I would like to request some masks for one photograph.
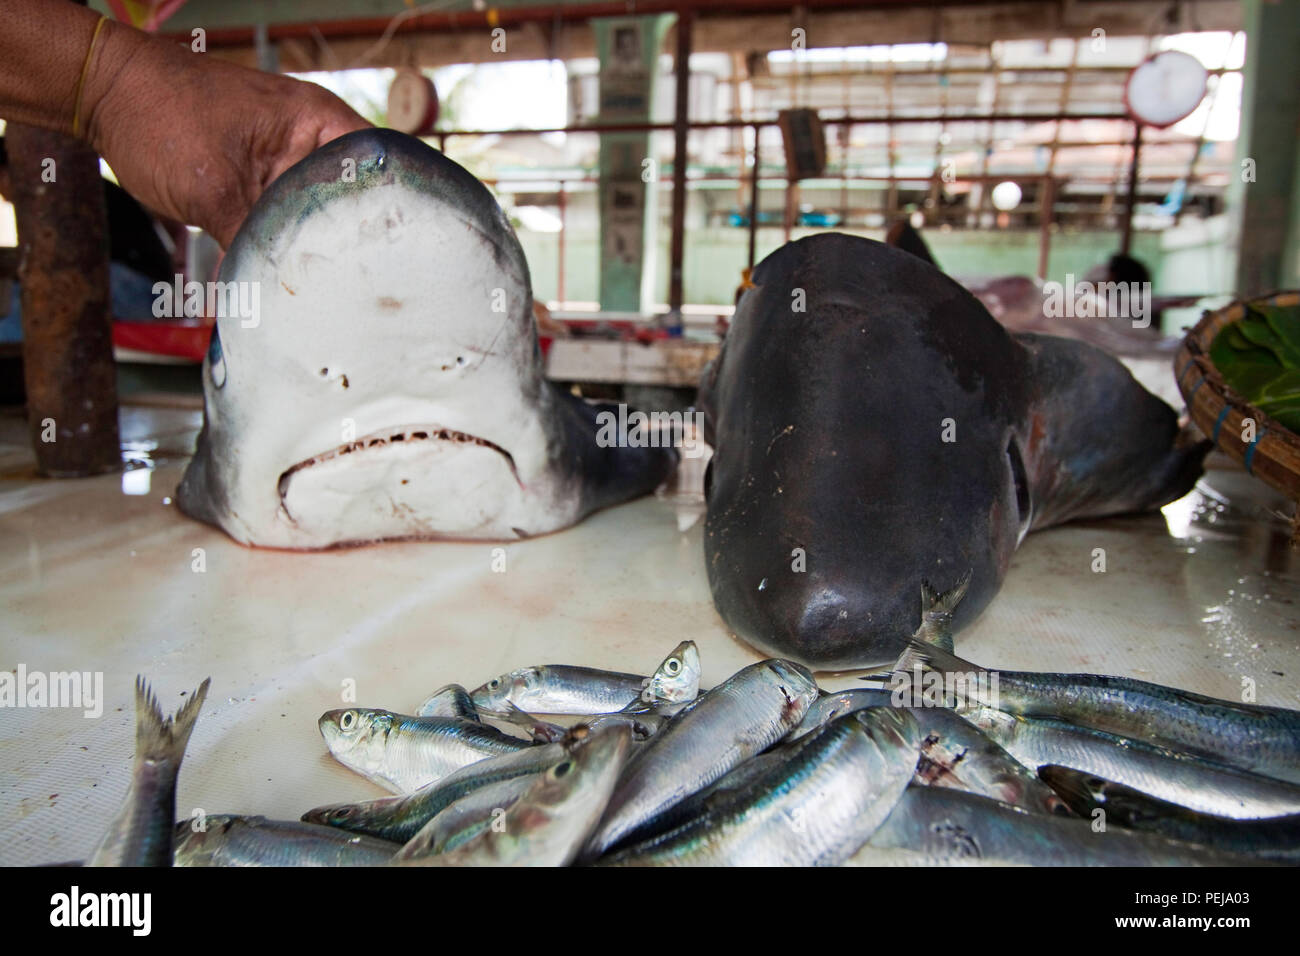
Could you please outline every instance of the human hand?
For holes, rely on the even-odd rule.
[[[244,68],[108,21],[87,72],[81,110],[88,140],[112,168],[122,186],[154,212],[205,229],[226,249],[256,199],[280,174],[322,144],[369,124],[336,96],[319,86],[284,76]]]

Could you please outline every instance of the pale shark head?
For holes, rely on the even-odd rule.
[[[205,424],[177,497],[183,512],[219,526],[246,545],[307,549],[408,537],[513,539],[563,528],[595,509],[653,490],[677,462],[673,449],[598,447],[594,408],[552,387],[543,377],[526,260],[509,223],[487,189],[464,169],[416,139],[382,129],[347,134],[310,155],[273,183],[255,206],[230,247],[219,277],[257,305],[257,312],[219,316],[204,370]]]

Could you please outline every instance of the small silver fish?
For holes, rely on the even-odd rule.
[[[1177,753],[1190,754],[1248,771],[1300,784],[1300,711],[1222,700],[1137,679],[1088,674],[1062,674],[1047,672],[991,671],[935,647],[912,640],[896,664],[896,674],[911,679],[915,670],[961,675],[996,675],[997,680],[966,680],[975,706],[986,706],[1019,716],[1062,720],[1083,727],[1150,743]]]
[[[634,866],[836,866],[853,854],[888,816],[913,775],[920,731],[908,710],[878,707],[852,711],[794,745],[788,755],[718,806],[666,834],[631,846],[597,862],[601,865]]]
[[[174,861],[177,867],[283,867],[376,866],[386,864],[400,848],[398,844],[325,826],[294,821],[274,821],[263,817],[215,814],[206,816],[202,829],[196,829],[196,821],[181,821],[175,825]]]
[[[890,690],[878,688],[858,688],[831,693],[823,692],[809,709],[802,722],[790,733],[789,740],[795,740],[821,729],[835,719],[855,710],[879,706],[889,706],[894,702]]]
[[[1244,853],[1274,862],[1300,864],[1300,814],[1256,819],[1236,819],[1198,812],[1151,796],[1128,786],[1066,767],[1047,765],[1039,768],[1039,774],[1082,818],[1105,821],[1106,825],[1150,833],[1227,852]]]
[[[138,677],[135,685],[136,707],[136,750],[131,782],[124,805],[85,865],[98,867],[133,866],[165,867],[172,865],[172,846],[177,778],[187,744],[209,688],[210,679],[206,679],[172,718],[164,718],[154,694],[142,677]]]
[[[474,703],[481,711],[502,712],[507,702],[530,714],[551,715],[590,715],[615,712],[640,699],[645,680],[642,676],[567,665],[541,665],[521,668],[493,679],[471,692]]]
[[[1089,820],[1023,812],[988,798],[953,789],[912,785],[852,862],[872,865],[878,850],[921,853],[932,866],[963,860],[1057,866],[1202,866],[1249,865],[1257,861],[1151,835],[1111,827],[1102,832],[1094,831]]]
[[[819,692],[811,673],[797,663],[772,659],[749,665],[690,704],[642,748],[617,786],[605,814],[583,855],[586,859],[595,857],[670,807],[724,776],[732,769],[786,736],[803,718]]]
[[[341,763],[394,793],[409,794],[471,763],[528,748],[529,743],[477,722],[447,717],[411,717],[373,708],[348,708],[326,712],[319,720],[319,728],[331,754]]]
[[[430,866],[564,866],[573,861],[606,806],[630,749],[631,733],[627,724],[610,723],[599,729],[577,734],[566,745],[567,757],[533,780],[531,785],[498,820],[455,849],[439,854],[427,853],[428,845],[419,833],[394,859],[394,864]]]
[[[694,642],[688,640],[680,643],[659,665],[646,681],[640,698],[645,704],[660,701],[671,703],[680,703],[692,701],[698,696],[701,667],[699,652]]]
[[[922,707],[911,710],[922,730],[921,759],[917,767],[917,778],[930,785],[959,789],[995,799],[1021,810],[1067,816],[1073,815],[1068,806],[1052,788],[1043,783],[1035,772],[1026,767],[986,734],[951,709]]]
[[[535,782],[537,774],[498,781],[471,792],[447,806],[432,818],[406,845],[408,855],[417,856],[441,853],[453,850],[479,835],[496,821],[520,799]]]
[[[1036,771],[1046,764],[1064,765],[1120,782],[1162,799],[1208,813],[1237,818],[1264,817],[1300,813],[1300,786],[1193,757],[1176,753],[1138,741],[1051,720],[1015,717],[990,709],[982,709],[966,716],[978,727],[1025,766]]]
[[[564,740],[568,733],[568,728],[547,721],[523,711],[508,701],[504,701],[501,712],[482,711],[483,716],[509,724],[527,732],[534,742],[543,743],[554,743]]]
[[[539,774],[564,759],[566,751],[561,743],[526,747],[513,753],[472,763],[406,796],[395,796],[357,803],[325,805],[302,814],[302,820],[369,835],[403,844],[411,840],[427,822],[448,806],[474,791],[498,781]]]
[[[480,717],[470,693],[460,684],[449,684],[437,690],[422,702],[415,712],[415,716],[424,717],[439,717],[458,718],[477,722]]]

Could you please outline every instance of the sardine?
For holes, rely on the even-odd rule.
[[[698,651],[693,641],[683,641],[662,660],[650,677],[565,665],[545,665],[522,668],[489,681],[473,692],[473,700],[481,710],[496,714],[509,712],[509,704],[528,714],[590,716],[620,712],[640,712],[655,706],[690,703],[698,694],[701,667]]]
[[[1200,844],[1217,850],[1247,854],[1282,863],[1300,863],[1300,814],[1260,819],[1245,820],[1205,814],[1156,798],[1125,785],[1066,767],[1047,765],[1039,768],[1039,774],[1081,816],[1092,820],[1103,819],[1107,825],[1156,834],[1181,841]]]
[[[916,669],[977,678],[964,680],[967,697],[985,706],[1020,716],[1063,720],[1081,726],[1151,743],[1178,753],[1195,755],[1249,771],[1300,784],[1300,711],[1227,701],[1135,679],[1087,674],[1066,674],[988,670],[935,647],[912,640],[896,664],[896,675],[912,678]],[[996,675],[996,687],[990,679],[978,679],[979,674]]]
[[[1112,828],[1096,833],[1087,820],[1023,812],[987,798],[957,790],[910,785],[884,823],[871,836],[856,862],[871,865],[878,850],[903,850],[921,853],[932,866],[963,860],[1055,866],[1202,866],[1249,865],[1258,861],[1152,835]]]
[[[407,844],[413,855],[434,854],[453,850],[477,836],[501,818],[525,794],[535,781],[537,775],[527,775],[499,781],[480,788],[453,802],[433,817]]]
[[[449,684],[437,690],[422,702],[415,712],[415,716],[424,717],[440,717],[457,718],[474,721],[481,720],[476,707],[469,692],[460,684]]]
[[[922,730],[921,759],[917,768],[917,777],[926,784],[963,790],[991,798],[1026,811],[1071,816],[1070,808],[1053,789],[1042,782],[1034,772],[1015,759],[1007,750],[955,712],[944,708],[912,708],[912,712]]]
[[[1300,813],[1300,786],[1173,752],[1141,742],[1078,727],[1058,721],[1013,717],[988,708],[969,715],[971,721],[1026,766],[1036,771],[1046,764],[1059,764],[1121,782],[1159,798],[1203,812],[1237,818],[1251,818]]]
[[[606,855],[615,854],[632,845],[647,843],[694,820],[731,803],[738,795],[751,787],[754,783],[789,761],[806,740],[807,736],[798,740],[789,738],[742,762],[717,780],[652,817],[626,834],[606,849]]]
[[[917,724],[909,711],[888,707],[854,710],[795,745],[792,753],[731,798],[693,820],[661,836],[627,848],[599,861],[601,865],[636,866],[734,865],[751,866],[838,865],[854,853],[890,813],[914,773],[919,736]]]
[[[188,867],[373,866],[386,864],[400,848],[398,844],[325,826],[294,821],[274,821],[260,816],[208,815],[203,830],[195,830],[193,821],[181,821],[175,825],[174,865]]]
[[[880,706],[890,706],[893,702],[890,690],[875,688],[857,688],[831,693],[823,692],[814,702],[799,725],[790,733],[789,740],[795,740],[821,729],[835,719],[854,710]]]
[[[530,746],[528,742],[477,722],[457,718],[406,716],[379,709],[350,708],[326,712],[319,720],[319,728],[332,755],[344,765],[394,793],[409,794],[469,764],[491,757],[512,753]]]
[[[528,733],[534,742],[543,743],[552,743],[561,741],[568,735],[568,729],[559,725],[545,721],[534,715],[525,712],[506,700],[502,705],[503,710],[499,712],[482,711],[484,716],[510,724]]]
[[[566,757],[537,778],[500,819],[499,825],[490,825],[473,838],[453,850],[437,854],[427,853],[428,846],[419,834],[393,858],[397,864],[431,866],[563,866],[572,862],[605,808],[630,749],[631,733],[627,725],[612,723],[596,730],[578,734],[565,744]]]
[[[618,783],[603,819],[588,843],[584,856],[592,859],[663,811],[725,775],[730,770],[780,740],[801,721],[819,692],[811,673],[796,663],[772,659],[749,665],[690,704],[640,750]]]
[[[647,681],[641,693],[642,702],[651,703],[659,701],[670,703],[682,703],[694,700],[698,695],[701,672],[701,663],[698,649],[693,641],[680,642],[659,665]]]
[[[206,679],[172,718],[164,718],[154,694],[142,677],[138,677],[135,685],[136,707],[136,750],[131,782],[124,805],[85,865],[90,866],[137,866],[164,867],[172,865],[172,846],[177,778],[186,747],[209,687],[210,679]]]
[[[646,679],[642,676],[567,665],[541,665],[521,668],[492,679],[472,692],[473,701],[481,711],[502,712],[507,702],[528,713],[543,715],[589,715],[615,712],[639,700]]]
[[[360,803],[327,805],[310,810],[301,817],[302,821],[331,826],[404,844],[413,838],[426,823],[445,808],[466,795],[497,781],[538,774],[564,759],[566,752],[562,744],[533,746],[495,758],[477,761],[408,795],[382,798]]]

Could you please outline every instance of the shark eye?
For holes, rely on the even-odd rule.
[[[673,676],[677,675],[681,671],[682,666],[680,661],[674,658],[665,662],[665,670],[668,675]]]
[[[214,386],[219,389],[225,386],[227,371],[217,326],[213,325],[207,359],[210,373]]]
[[[339,723],[340,728],[345,732],[353,730],[357,723],[357,716],[355,711],[349,710],[343,713],[340,718]]]

